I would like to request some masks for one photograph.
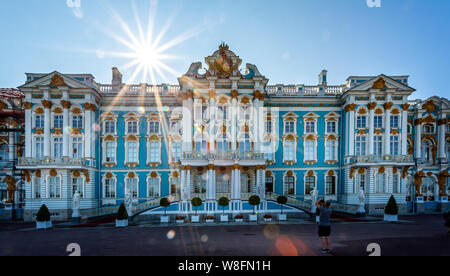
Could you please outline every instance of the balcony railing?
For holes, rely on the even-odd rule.
[[[400,156],[384,155],[386,156],[357,156],[353,159],[355,164],[356,163],[383,163],[387,162],[392,163],[413,163],[414,161],[413,157],[412,155]]]
[[[340,95],[345,92],[345,86],[317,86],[295,85],[269,85],[265,88],[268,95],[284,96],[333,96]]]
[[[226,152],[208,153],[198,152],[188,153],[184,153],[182,159],[185,161],[199,161],[206,160],[227,161],[231,160],[254,161],[261,161],[265,160],[264,154],[251,151],[246,151],[244,152]]]
[[[105,95],[109,95],[113,94],[114,95],[119,93],[125,95],[152,95],[156,94],[161,95],[174,95],[180,91],[180,86],[176,85],[150,85],[146,84],[138,85],[129,85],[125,84],[121,85],[100,84],[99,87],[100,92]]]
[[[46,157],[42,158],[29,158],[21,157],[23,158],[19,158],[18,163],[19,166],[85,166],[86,164],[86,159],[80,158],[65,158],[67,157],[59,158]]]

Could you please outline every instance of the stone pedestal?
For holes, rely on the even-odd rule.
[[[79,209],[73,209],[72,218],[72,223],[75,224],[80,224],[81,222],[81,214]]]
[[[358,209],[357,211],[357,215],[362,216],[364,216],[366,214],[365,205],[366,204],[360,204]]]

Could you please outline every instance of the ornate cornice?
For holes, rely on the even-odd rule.
[[[373,84],[372,89],[378,89],[383,90],[387,88],[385,80],[381,77]]]
[[[84,105],[85,109],[91,111],[95,112],[97,110],[97,106],[94,104],[89,103],[85,103]]]
[[[31,102],[24,102],[23,105],[26,110],[31,110],[33,105]]]
[[[61,102],[61,106],[62,105],[64,109],[70,109],[71,105],[70,101],[62,100]]]
[[[433,100],[432,102],[431,100],[427,102],[421,107],[427,110],[427,112],[432,113],[436,110],[436,107],[434,103],[433,104]]]
[[[386,110],[390,110],[392,108],[393,104],[392,102],[388,102],[384,104],[385,111]]]
[[[400,107],[402,107],[403,111],[408,111],[410,106],[410,104],[404,104]]]
[[[51,78],[50,85],[53,86],[57,87],[60,86],[67,86],[67,85],[64,80],[63,77],[58,74],[53,74],[55,75]]]
[[[209,90],[209,98],[211,99],[215,99],[216,95],[216,91],[214,90]]]
[[[356,111],[355,110],[357,105],[355,104],[349,104],[345,106],[344,109],[346,112]]]
[[[233,99],[237,99],[239,94],[240,93],[236,90],[232,90],[231,92],[231,96]]]
[[[440,125],[438,126],[445,125],[449,122],[449,119],[447,118],[443,119],[439,119],[438,121],[438,125]]]
[[[376,102],[372,102],[368,104],[368,109],[370,110],[374,110],[376,108],[377,104]]]
[[[41,102],[44,107],[44,108],[49,109],[51,109],[53,105],[51,101],[46,100],[42,100]]]

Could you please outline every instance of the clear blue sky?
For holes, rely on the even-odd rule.
[[[242,58],[243,62],[257,65],[261,73],[269,78],[271,84],[317,84],[317,74],[323,69],[328,69],[329,84],[342,84],[349,75],[377,75],[381,73],[392,75],[410,75],[410,85],[418,90],[413,97],[424,98],[433,95],[449,97],[450,93],[448,82],[450,73],[450,0],[381,0],[382,8],[369,8],[364,0],[280,0],[276,1],[252,0],[159,0],[156,10],[154,32],[159,33],[170,18],[170,27],[162,39],[162,43],[170,41],[187,32],[201,29],[196,35],[168,49],[165,53],[179,57],[165,62],[178,73],[185,73],[191,62],[202,61],[215,50],[222,41],[228,43],[233,51]],[[97,55],[102,52],[115,51],[127,51],[126,47],[112,38],[105,30],[125,38],[125,32],[120,28],[113,11],[120,15],[134,33],[139,33],[130,0],[82,0],[80,9],[68,7],[66,0],[2,0],[0,13],[1,35],[0,51],[1,55],[0,77],[0,87],[17,87],[25,81],[25,72],[38,72],[47,73],[55,70],[65,73],[92,73],[98,82],[107,83],[111,81],[111,66],[125,66],[129,59]],[[149,15],[149,0],[135,0],[136,11],[143,22]],[[167,78],[157,77],[157,82],[169,82],[177,85],[176,75],[166,73]],[[123,70],[125,81],[132,74],[133,68]]]

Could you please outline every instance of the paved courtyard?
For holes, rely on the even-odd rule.
[[[2,222],[0,226],[0,255],[68,255],[66,248],[69,243],[78,243],[81,247],[81,256],[98,255],[117,256],[115,255],[182,256],[248,256],[319,255],[320,241],[317,235],[317,226],[311,223],[304,224],[282,225],[273,224],[236,226],[232,225],[210,226],[172,226],[168,227],[138,226],[118,230],[109,225],[102,225],[92,228],[80,228],[76,229],[64,228],[37,231],[32,229],[33,224],[11,224]],[[381,255],[450,255],[450,237],[443,225],[442,215],[429,215],[427,216],[405,216],[400,218],[402,222],[394,224],[375,222],[366,223],[356,222],[340,222],[333,225],[332,247],[334,256],[350,255],[363,256],[370,255],[366,251],[368,244],[377,243],[381,246]]]

